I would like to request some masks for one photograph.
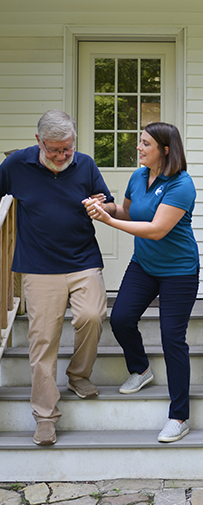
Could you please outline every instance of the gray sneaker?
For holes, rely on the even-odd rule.
[[[169,419],[163,429],[159,434],[158,437],[158,441],[161,442],[173,442],[178,440],[185,436],[189,431],[189,429],[185,421],[181,424],[177,420],[173,419]]]
[[[143,375],[136,373],[131,374],[130,376],[124,384],[119,388],[119,392],[121,393],[128,394],[137,392],[144,386],[153,380],[153,375],[149,366],[149,368],[145,374]]]

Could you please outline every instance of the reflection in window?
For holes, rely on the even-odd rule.
[[[160,93],[161,77],[160,73],[161,73],[160,59],[142,59],[141,62],[141,92],[144,93]]]
[[[118,97],[118,130],[124,129],[127,130],[133,130],[137,128],[137,96],[121,96],[123,97]]]
[[[135,133],[129,133],[125,132],[127,133],[119,133],[118,136],[117,149],[118,147],[118,167],[135,167],[137,164],[137,134]]]
[[[113,59],[95,59],[95,92],[101,93],[110,92],[114,92],[115,82],[115,60]]]
[[[141,100],[141,129],[144,129],[146,125],[150,122],[155,122],[160,121],[160,97],[152,96],[147,97],[142,95]]]
[[[95,133],[95,153],[94,157],[96,164],[100,167],[113,167],[114,165],[114,133]]]
[[[136,59],[118,59],[118,92],[121,93],[121,92],[126,93],[132,93],[137,92],[138,70],[138,60]]]
[[[94,105],[94,157],[97,164],[100,168],[105,167],[113,168],[137,167],[137,140],[139,139],[141,131],[148,123],[161,120],[161,60],[156,58],[151,58],[95,58],[95,82]]]
[[[114,128],[114,104],[115,98],[112,96],[95,96],[95,129],[98,130],[109,130],[109,129],[113,130]]]

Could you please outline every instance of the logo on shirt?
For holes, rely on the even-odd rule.
[[[156,196],[160,196],[158,195],[162,194],[164,187],[162,184],[159,188],[157,188],[155,192]]]

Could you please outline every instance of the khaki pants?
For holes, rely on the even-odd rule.
[[[34,274],[23,274],[23,279],[29,322],[29,348],[32,382],[31,405],[34,410],[33,414],[36,421],[51,419],[55,422],[62,416],[57,406],[60,395],[56,385],[57,359],[58,349],[67,302],[69,300],[73,317],[72,324],[75,329],[75,338],[74,353],[66,372],[69,377],[76,378],[89,378],[97,355],[97,346],[102,330],[102,323],[106,316],[106,293],[101,268],[93,268],[88,270],[67,274],[46,275]]]

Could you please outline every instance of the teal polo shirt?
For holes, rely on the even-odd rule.
[[[149,170],[147,167],[142,167],[134,172],[129,181],[125,195],[127,199],[131,200],[130,211],[130,217],[132,221],[152,221],[158,207],[161,203],[183,209],[186,211],[183,217],[169,233],[163,238],[157,241],[150,239],[135,237],[134,244],[134,253],[131,259],[140,264],[144,271],[153,276],[189,275],[196,274],[199,267],[199,260],[198,249],[191,225],[192,221],[192,214],[194,207],[196,195],[194,184],[190,176],[185,170],[171,177],[168,177],[162,174],[156,178],[152,185],[147,189]]]

